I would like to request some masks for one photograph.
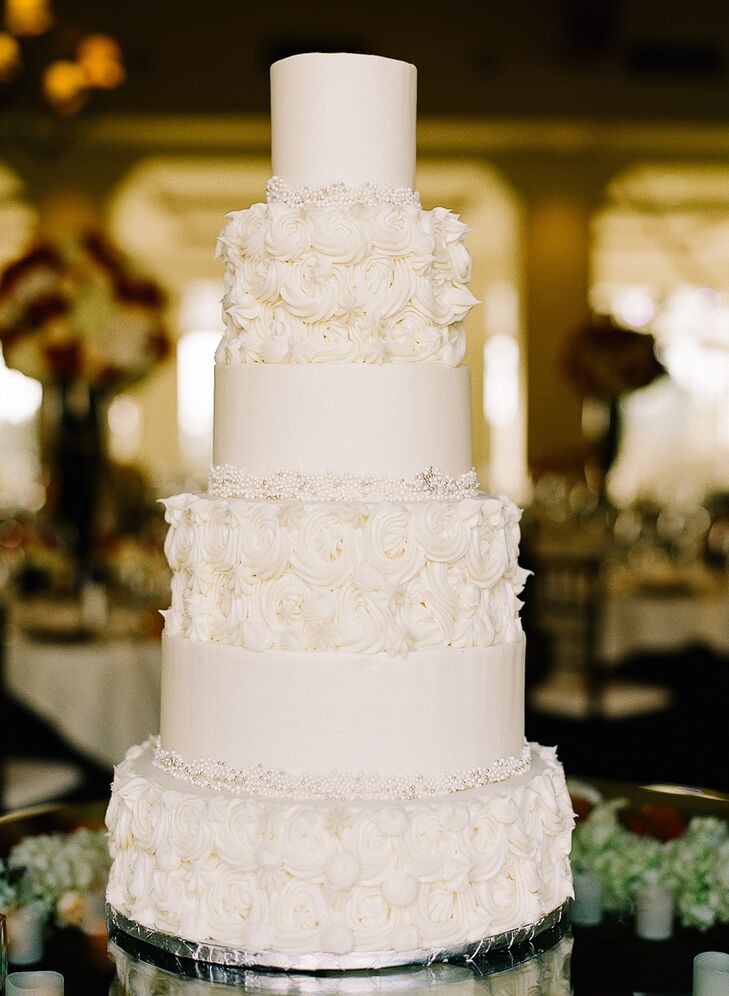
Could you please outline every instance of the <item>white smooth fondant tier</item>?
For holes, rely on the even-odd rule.
[[[163,641],[161,744],[188,759],[215,759],[241,769],[258,765],[295,774],[337,772],[437,776],[490,765],[496,760],[522,754],[523,735],[524,639],[491,647],[460,650],[439,649],[414,652],[405,659],[379,654],[253,652],[237,647],[167,636]]]
[[[520,638],[519,598],[527,573],[518,565],[519,511],[508,499],[487,497],[417,502],[253,501],[200,494],[175,496],[164,501],[169,529],[164,548],[173,573],[171,609],[165,612],[166,633],[257,650],[382,652],[403,657],[413,650],[493,646]]]
[[[418,474],[432,466],[456,478],[472,469],[469,374],[466,367],[449,368],[431,364],[369,366],[364,364],[321,364],[291,365],[249,364],[238,366],[216,366],[213,464],[228,464],[258,477],[284,470],[324,473],[328,472],[401,478]]]
[[[563,773],[553,750],[532,744],[532,770],[502,783],[441,798],[399,802],[332,802],[246,798],[184,785],[153,767],[151,745],[133,748],[116,771],[107,818],[113,860],[106,899],[117,912],[149,928],[191,940],[243,947],[255,952],[328,953],[438,949],[484,938],[536,922],[572,896],[569,853],[573,815]]]
[[[318,187],[337,180],[356,186],[368,182],[381,186],[413,188],[415,180],[416,68],[404,62],[373,56],[342,53],[306,53],[275,62],[271,68],[271,147],[272,171],[291,187]]]

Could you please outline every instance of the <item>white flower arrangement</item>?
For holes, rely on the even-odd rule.
[[[14,904],[16,896],[16,888],[11,882],[8,873],[7,864],[0,858],[0,914],[4,913]]]
[[[626,800],[617,799],[599,803],[586,818],[579,821],[573,836],[571,859],[574,872],[590,872],[598,876],[603,886],[603,899],[606,910],[618,913],[633,913],[637,894],[647,886],[657,884],[671,892],[675,899],[677,914],[683,926],[706,930],[718,923],[729,923],[729,822],[713,817],[693,817],[682,835],[664,842],[634,833],[622,826],[618,819],[618,811],[627,805]]]
[[[0,861],[0,913],[39,902],[44,906],[48,919],[53,918],[58,926],[81,925],[85,916],[88,897],[97,894],[105,888],[110,864],[106,831],[81,828],[71,833],[30,836],[24,839],[11,850],[6,862]]]

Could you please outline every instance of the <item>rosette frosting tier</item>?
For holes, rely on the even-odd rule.
[[[272,68],[273,176],[264,202],[229,214],[217,246],[225,269],[224,334],[216,355],[213,461],[207,494],[181,494],[165,500],[173,597],[164,618],[161,737],[132,750],[117,770],[108,817],[114,862],[107,897],[120,923],[231,954],[232,962],[321,968],[338,965],[400,964],[415,950],[426,958],[489,938],[529,936],[571,897],[568,856],[573,814],[555,752],[524,741],[524,638],[518,612],[526,573],[518,564],[519,512],[508,499],[481,494],[472,465],[469,386],[463,323],[473,304],[465,225],[447,209],[422,210],[414,184],[415,69],[405,63],[365,56],[309,54],[281,61]]]
[[[322,953],[336,954],[446,948],[531,924],[560,906],[570,892],[569,848],[572,822],[569,799],[554,751],[534,745],[531,772],[503,782],[441,798],[407,801],[316,802],[227,795],[197,786],[182,784],[152,765],[153,745],[132,749],[118,769],[108,820],[114,859],[107,900],[121,914],[146,927],[201,942],[211,941],[257,952]]]
[[[218,351],[218,362],[235,365],[241,363],[424,362],[455,366],[463,360],[465,337],[462,322],[476,301],[468,286],[472,264],[463,240],[467,229],[454,214],[439,208],[426,212],[415,206],[351,204],[290,206],[276,201],[231,214],[218,242],[218,252],[226,264],[226,290],[223,307],[226,332]]]

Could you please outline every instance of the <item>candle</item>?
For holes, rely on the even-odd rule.
[[[94,936],[106,935],[107,930],[105,916],[105,893],[101,892],[89,892],[86,898],[86,907],[81,927],[84,933]]]
[[[62,974],[53,971],[13,972],[7,977],[5,992],[6,996],[18,996],[25,993],[31,993],[35,996],[64,996],[64,979]]]
[[[636,906],[636,932],[639,937],[651,940],[665,940],[671,937],[673,930],[673,919],[674,903],[672,893],[658,885],[650,885],[641,890],[637,895]]]
[[[7,974],[8,960],[6,918],[3,914],[0,914],[0,992],[4,992],[4,985]]]
[[[7,916],[8,950],[9,961],[14,964],[24,965],[37,963],[41,960],[43,953],[46,912],[45,906],[40,901],[34,901],[24,906],[9,910]]]
[[[571,918],[573,923],[584,926],[594,926],[600,924],[603,917],[602,896],[603,892],[601,881],[597,875],[589,872],[577,872],[573,875],[575,896],[571,910]]]
[[[729,991],[729,954],[716,951],[707,951],[699,954],[694,958],[693,967],[693,996],[726,996]]]
[[[102,630],[106,625],[108,617],[108,605],[106,588],[98,582],[87,581],[82,588],[81,605],[81,617],[82,623],[89,631],[96,632]]]

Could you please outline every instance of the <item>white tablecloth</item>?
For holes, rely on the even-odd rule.
[[[161,644],[155,641],[119,639],[68,644],[36,642],[20,636],[12,636],[8,643],[5,680],[8,692],[23,704],[44,719],[75,748],[102,765],[111,766],[121,760],[129,747],[159,730]]]
[[[729,655],[729,593],[721,588],[717,591],[675,593],[655,591],[651,592],[635,591],[609,595],[604,602],[600,624],[599,658],[606,662],[617,663],[633,655],[641,653],[673,653],[694,645],[701,645],[719,654]]]
[[[540,572],[552,569],[571,571],[578,575],[590,564],[611,565],[608,574],[598,589],[597,634],[596,658],[602,662],[617,665],[631,656],[644,653],[672,654],[697,645],[729,657],[729,578],[720,572],[711,570],[698,562],[680,565],[655,551],[636,566],[621,563],[609,537],[566,529],[555,532],[546,532],[536,542],[535,585],[539,584]],[[547,611],[540,621],[541,628],[558,636],[561,627],[573,629],[564,612],[549,618]],[[575,605],[575,618],[580,616],[579,605]]]

